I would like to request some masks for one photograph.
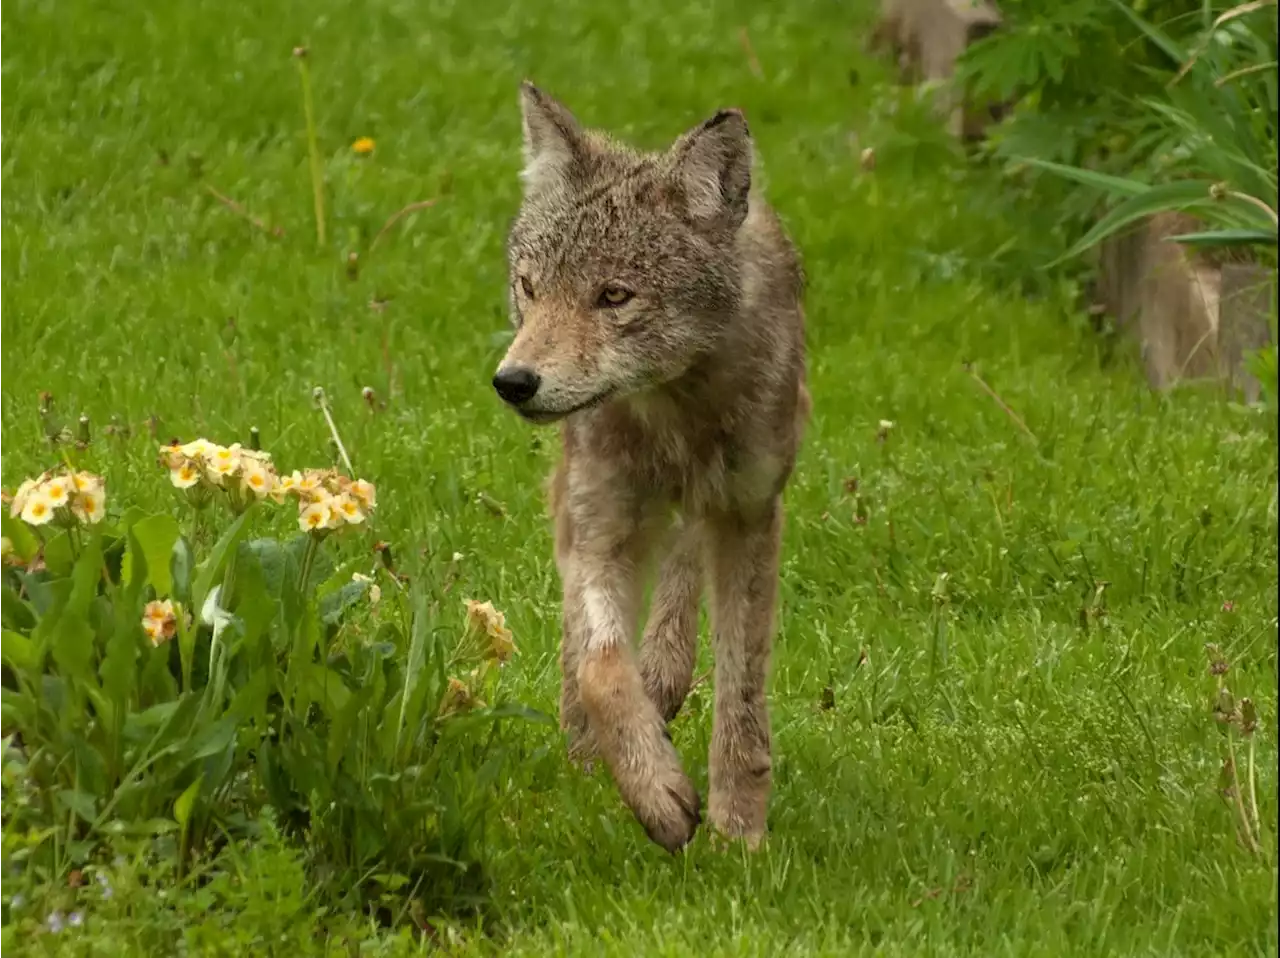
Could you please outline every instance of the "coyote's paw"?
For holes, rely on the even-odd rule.
[[[643,794],[630,803],[638,820],[651,840],[673,854],[680,850],[691,841],[701,820],[701,800],[694,785],[679,767],[677,758],[673,768],[664,770],[653,778]]]

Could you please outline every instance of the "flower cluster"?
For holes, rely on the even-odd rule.
[[[90,525],[96,524],[104,518],[106,497],[104,479],[91,473],[67,469],[59,473],[42,473],[38,478],[25,480],[16,491],[10,503],[10,518],[19,517],[29,525],[38,526],[54,522],[69,526],[77,522]]]
[[[297,499],[299,510],[298,522],[302,530],[322,535],[341,526],[363,523],[377,503],[374,484],[362,479],[351,479],[331,469],[298,471],[278,476],[268,453],[244,448],[237,444],[224,447],[202,438],[185,444],[171,443],[160,448],[160,461],[170,471],[170,481],[177,489],[190,490],[198,496],[220,490],[227,495],[234,510],[241,511],[252,501],[268,498],[281,503],[291,496]]]
[[[485,647],[482,653],[483,657],[500,664],[505,662],[517,651],[511,630],[505,626],[505,615],[494,607],[492,603],[487,601],[482,603],[473,599],[466,599],[465,604],[468,629],[474,634],[485,636]]]
[[[148,602],[144,609],[142,625],[153,646],[157,647],[169,641],[176,635],[178,626],[178,617],[182,612],[181,606],[176,604],[170,599]]]
[[[331,469],[298,471],[278,479],[275,498],[280,501],[291,495],[297,498],[299,509],[298,523],[302,530],[320,535],[343,526],[363,523],[376,506],[376,490],[373,484],[363,479],[350,479]]]
[[[160,460],[169,471],[171,484],[178,489],[198,489],[202,487],[222,489],[236,505],[243,507],[250,501],[263,499],[274,492],[278,481],[268,453],[244,448],[237,443],[225,447],[201,438],[185,444],[173,443],[160,447]]]

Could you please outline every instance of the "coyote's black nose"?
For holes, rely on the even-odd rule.
[[[540,376],[530,368],[520,366],[500,370],[493,378],[493,386],[501,398],[508,403],[517,406],[527,402],[537,393],[541,382]]]

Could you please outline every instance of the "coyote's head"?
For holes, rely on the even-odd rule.
[[[665,153],[641,154],[580,126],[566,108],[527,82],[521,88],[524,142],[524,199],[508,239],[510,311],[516,335],[492,382],[500,396],[531,422],[551,422],[583,408],[678,378],[712,347],[741,298],[740,258],[735,249],[739,229],[748,213],[753,148],[745,120],[738,110],[721,111],[677,140]]]

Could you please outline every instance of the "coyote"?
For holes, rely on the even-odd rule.
[[[492,381],[500,397],[530,423],[562,422],[563,456],[547,485],[563,599],[561,721],[573,758],[603,757],[622,796],[653,841],[674,853],[690,841],[701,819],[700,800],[666,731],[690,688],[696,653],[699,602],[704,580],[710,586],[715,662],[708,820],[719,833],[756,847],[764,835],[771,778],[770,731],[765,691],[778,580],[784,492],[811,406],[805,383],[802,268],[780,221],[752,186],[753,146],[741,111],[720,110],[661,153],[641,153],[581,126],[564,106],[526,81],[521,88],[524,157],[522,205],[508,235],[509,303],[515,336]],[[638,661],[632,649],[650,557],[663,552]]]

